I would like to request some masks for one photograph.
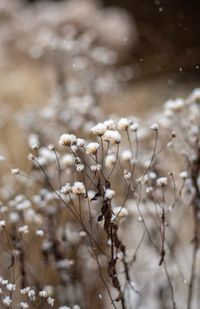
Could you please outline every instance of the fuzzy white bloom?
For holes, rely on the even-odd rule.
[[[110,189],[106,189],[105,192],[105,196],[104,194],[105,198],[105,199],[110,200],[114,197],[115,193],[116,192]]]
[[[70,184],[71,183],[66,183],[61,189],[61,193],[63,194],[67,194],[71,192],[72,188]]]
[[[70,167],[71,166],[74,164],[74,156],[71,154],[66,154],[61,158],[61,162],[62,166]]]
[[[28,297],[34,301],[35,299],[35,291],[34,290],[30,290],[28,293]]]
[[[138,124],[134,122],[134,123],[130,125],[130,130],[136,132],[138,131],[139,125]]]
[[[117,126],[118,130],[127,130],[129,126],[130,123],[128,119],[126,118],[121,118],[118,122]]]
[[[0,155],[0,162],[4,161],[5,159],[6,158],[2,155]]]
[[[97,136],[102,136],[105,132],[107,129],[106,125],[102,123],[98,123],[98,124],[94,126],[90,129],[91,133]]]
[[[20,226],[18,229],[19,234],[20,233],[27,234],[29,233],[29,229],[28,225],[22,225],[24,226]]]
[[[99,144],[95,142],[93,142],[89,143],[86,147],[86,153],[91,155],[95,155],[96,154],[98,149],[99,149],[100,145]]]
[[[9,283],[6,285],[6,289],[9,291],[15,291],[16,287],[16,285],[11,283]]]
[[[76,304],[76,305],[73,306],[72,309],[81,309],[81,307],[80,306]]]
[[[180,98],[178,98],[174,100],[168,100],[165,104],[165,109],[173,112],[178,112],[182,110],[184,106],[184,100]]]
[[[29,153],[27,157],[28,159],[28,160],[32,161],[34,159],[34,155],[31,153]]]
[[[186,179],[188,176],[188,175],[187,171],[183,171],[179,174],[182,179]]]
[[[159,127],[157,123],[155,123],[151,125],[150,128],[155,131],[158,131]]]
[[[40,292],[39,290],[39,296],[42,297],[46,298],[48,296],[46,291],[45,290],[41,290]]]
[[[72,309],[70,307],[66,306],[59,306],[59,308],[57,309]]]
[[[44,236],[44,231],[40,229],[39,229],[36,231],[36,235],[39,236]]]
[[[55,145],[51,144],[48,145],[48,150],[52,151],[55,150]]]
[[[18,168],[15,168],[11,169],[11,174],[14,175],[18,175],[20,173],[20,169]]]
[[[72,193],[79,195],[81,194],[85,194],[86,192],[86,190],[84,184],[81,182],[75,182],[73,186],[72,187]]]
[[[104,121],[104,123],[103,123],[106,127],[107,130],[115,130],[116,129],[116,125],[114,121],[111,119]]]
[[[121,137],[120,133],[116,130],[108,130],[104,133],[103,138],[103,140],[109,142],[111,142],[111,144],[119,144],[121,141]]]
[[[60,146],[71,146],[76,143],[77,138],[76,137],[74,134],[64,134],[60,136],[59,143]]]
[[[200,103],[200,88],[195,88],[197,89],[194,89],[188,99],[190,101],[188,102],[193,102]]]
[[[91,171],[95,172],[100,171],[101,167],[101,165],[99,164],[95,164],[97,165],[92,165],[91,167]]]
[[[49,298],[48,296],[47,301],[50,306],[54,306],[55,300],[54,298],[50,297]]]
[[[122,161],[123,161],[127,162],[131,160],[132,156],[131,151],[127,149],[126,149],[122,151],[121,156]]]
[[[11,303],[12,303],[12,299],[8,296],[5,296],[5,299],[4,297],[2,301],[5,306],[10,307]]]
[[[146,190],[147,195],[148,194],[152,192],[153,192],[153,187],[149,186],[151,187],[147,187]]]
[[[124,179],[126,180],[130,180],[131,178],[131,172],[129,172],[129,171],[125,169],[124,172]]]
[[[38,149],[39,147],[39,138],[37,134],[30,134],[28,138],[28,143],[30,148],[33,149]]]
[[[82,172],[85,168],[83,164],[77,164],[76,169],[77,172]]]
[[[161,177],[157,179],[156,182],[158,186],[163,186],[167,185],[168,181],[166,177]]]
[[[7,226],[6,225],[6,224],[5,220],[0,220],[0,228]]]
[[[1,284],[5,286],[9,283],[8,280],[4,279],[1,281]]]
[[[20,290],[21,295],[22,294],[28,294],[31,289],[30,287],[26,287]]]
[[[106,157],[105,162],[105,166],[109,168],[113,166],[115,164],[116,160],[116,156],[113,154],[108,154]]]
[[[85,145],[85,140],[80,138],[77,138],[76,143],[77,146],[80,147],[84,147]]]
[[[117,206],[112,209],[112,210],[114,217],[113,215],[113,219],[119,218],[119,219],[127,217],[128,213],[127,209],[125,207]]]
[[[20,302],[20,308],[24,309],[28,309],[29,307],[28,303],[24,302]]]

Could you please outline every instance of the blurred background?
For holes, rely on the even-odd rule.
[[[1,152],[7,154],[9,148],[9,157],[12,151],[8,136],[15,136],[13,143],[20,144],[24,150],[26,145],[22,140],[20,127],[23,121],[15,122],[19,111],[30,110],[42,105],[49,104],[49,99],[53,97],[57,84],[71,84],[65,81],[67,72],[68,76],[76,70],[69,68],[69,58],[79,56],[78,61],[79,65],[83,67],[82,71],[88,71],[83,60],[87,59],[94,64],[93,72],[88,79],[95,75],[101,82],[100,88],[106,88],[110,82],[114,80],[113,76],[120,76],[117,85],[99,97],[98,101],[102,110],[108,115],[117,110],[120,115],[134,114],[145,117],[161,108],[162,104],[169,98],[184,97],[190,93],[192,89],[199,85],[200,57],[200,31],[199,22],[200,2],[196,0],[187,1],[179,0],[142,0],[106,0],[102,1],[90,0],[53,1],[31,0],[0,0],[0,79],[1,137],[2,143]],[[85,45],[92,46],[92,50],[71,46],[73,40],[82,37]],[[21,155],[14,151],[11,158],[17,162]],[[66,38],[70,38],[64,51],[63,45]],[[83,84],[82,78],[79,84]],[[20,139],[16,138],[20,133]],[[107,71],[103,73],[105,67]]]

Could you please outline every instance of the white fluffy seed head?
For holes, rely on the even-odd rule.
[[[72,193],[76,194],[77,195],[85,194],[86,192],[86,190],[84,184],[81,182],[75,182],[73,186],[72,187]]]
[[[121,141],[121,137],[120,133],[116,130],[107,130],[104,134],[103,136],[103,140],[111,143],[112,144],[119,144]]]
[[[188,175],[187,171],[183,171],[179,174],[182,179],[186,179],[188,176]]]
[[[97,152],[100,146],[99,144],[95,142],[93,142],[89,143],[86,147],[86,153],[91,155],[95,155]]]
[[[158,131],[159,127],[157,123],[155,123],[151,125],[150,128],[155,131]]]
[[[132,156],[131,151],[127,149],[126,149],[122,151],[121,156],[122,161],[129,162],[131,160]]]
[[[130,123],[128,119],[126,118],[121,118],[118,122],[117,126],[118,130],[127,130],[129,126]]]
[[[165,177],[161,177],[157,179],[156,182],[158,186],[166,186],[168,182],[167,178]]]
[[[115,193],[116,192],[110,189],[106,189],[105,192],[104,197],[106,198],[104,199],[110,200],[114,197]]]
[[[60,146],[71,146],[75,144],[76,142],[76,136],[73,134],[64,134],[60,136],[59,143]]]
[[[107,128],[106,128],[105,124],[101,123],[98,123],[98,124],[94,126],[90,129],[91,133],[97,136],[102,136],[105,132]]]

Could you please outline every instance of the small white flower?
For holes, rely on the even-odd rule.
[[[32,288],[28,293],[28,297],[32,300],[34,301],[35,299],[35,292]]]
[[[31,289],[30,287],[26,287],[20,290],[21,295],[22,294],[28,294]]]
[[[117,218],[116,217],[120,219],[123,218],[127,217],[128,216],[128,212],[126,208],[125,207],[117,206],[115,207],[114,207],[112,211],[114,216],[113,219]]]
[[[158,131],[159,127],[157,123],[155,123],[151,125],[150,128],[155,131]]]
[[[129,171],[125,169],[124,172],[124,179],[126,180],[130,180],[131,178],[131,172],[129,172]]]
[[[28,309],[29,307],[28,303],[24,302],[20,302],[20,308],[24,309]]]
[[[6,286],[7,290],[10,291],[15,291],[16,287],[16,285],[11,283],[8,283]]]
[[[136,123],[134,123],[130,125],[130,130],[136,132],[138,131],[139,125]]]
[[[161,177],[157,179],[156,182],[158,186],[163,186],[167,185],[168,180],[167,179],[166,177]]]
[[[108,154],[106,157],[105,162],[105,166],[109,168],[113,166],[115,164],[116,160],[116,156],[113,154]]]
[[[81,182],[75,182],[73,186],[72,187],[72,193],[79,195],[81,194],[85,194],[86,192],[86,190],[84,184]]]
[[[12,299],[8,296],[4,296],[6,297],[2,299],[4,300],[2,300],[4,305],[8,307],[11,305],[12,301]]]
[[[122,151],[121,155],[121,159],[126,162],[129,162],[131,160],[132,156],[131,151],[127,149],[126,149]]]
[[[48,147],[49,150],[51,151],[55,150],[55,146],[53,144],[49,144]]]
[[[34,155],[31,153],[29,153],[27,157],[28,159],[28,160],[32,161],[34,159]]]
[[[38,149],[39,147],[39,138],[37,134],[30,134],[28,139],[29,147],[33,149]]]
[[[106,127],[107,130],[115,130],[116,128],[115,122],[111,119],[104,121],[104,123],[103,123]]]
[[[184,100],[180,98],[176,98],[178,99],[172,100],[171,99],[166,102],[165,105],[165,109],[168,110],[176,112],[178,112],[182,110],[184,106]]]
[[[127,130],[129,126],[130,123],[128,119],[126,118],[121,118],[118,122],[117,126],[118,130]]]
[[[15,168],[11,169],[11,174],[14,175],[18,175],[20,173],[20,169],[18,168]]]
[[[47,301],[50,306],[54,306],[55,299],[51,297],[49,297],[48,296]]]
[[[101,167],[101,165],[99,164],[95,164],[97,165],[92,165],[91,167],[91,171],[95,172],[100,171]]]
[[[77,164],[76,169],[77,172],[82,172],[85,168],[83,164]]]
[[[103,140],[109,142],[111,142],[111,144],[119,144],[121,141],[121,137],[120,133],[116,130],[108,130],[104,133],[103,138]]]
[[[183,171],[179,174],[182,179],[186,179],[188,176],[188,175],[187,171]]]
[[[29,233],[29,229],[28,225],[23,225],[25,226],[21,226],[18,228],[18,232],[20,233],[27,234]]]
[[[66,183],[61,189],[61,193],[63,194],[67,194],[71,192],[72,188],[70,184],[71,183]]]
[[[5,220],[0,220],[0,228],[5,227],[6,223]]]
[[[65,134],[61,135],[61,136],[59,140],[59,145],[62,146],[71,146],[76,143],[76,136],[73,134]]]
[[[98,149],[99,149],[100,145],[99,144],[95,142],[93,142],[89,143],[86,147],[86,153],[91,155],[95,155],[96,154]]]
[[[85,145],[85,140],[80,138],[77,138],[76,143],[77,146],[80,147],[84,147]]]
[[[39,228],[36,232],[36,235],[39,236],[43,236],[44,235],[44,231],[40,229]]]
[[[62,166],[64,166],[68,167],[73,166],[74,162],[74,156],[71,154],[66,154],[61,158],[61,162]]]
[[[97,125],[93,126],[90,130],[92,133],[93,134],[97,136],[102,136],[105,132],[107,129],[106,125],[102,123],[98,123]]]
[[[110,189],[106,189],[105,192],[105,196],[104,194],[105,198],[105,199],[110,200],[114,197],[115,193],[116,192]]]
[[[46,298],[48,296],[46,291],[45,290],[41,290],[40,292],[39,290],[39,296],[42,297]]]

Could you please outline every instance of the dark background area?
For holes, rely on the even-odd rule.
[[[200,71],[200,0],[111,0],[103,0],[103,4],[107,7],[112,6],[118,6],[128,11],[132,15],[136,22],[139,36],[138,44],[133,49],[131,53],[131,61],[140,64],[142,77],[155,77],[165,73],[180,72],[179,77],[197,79]],[[43,0],[26,0],[27,3],[42,1]],[[61,0],[50,0],[53,1],[63,1]]]

